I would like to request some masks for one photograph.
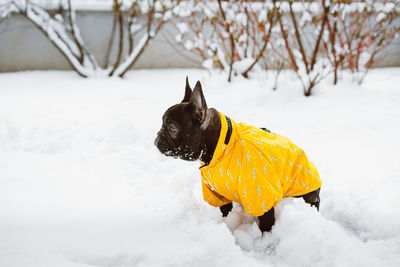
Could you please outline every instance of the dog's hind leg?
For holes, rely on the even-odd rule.
[[[228,215],[231,210],[232,210],[233,206],[232,202],[227,204],[226,204],[220,207],[221,213],[222,211],[222,216],[225,217]]]
[[[320,188],[307,194],[300,197],[303,197],[304,201],[314,207],[319,211],[320,201],[319,192],[320,194]]]
[[[274,212],[274,208],[272,207],[269,211],[265,213],[261,216],[258,216],[259,222],[259,227],[262,232],[269,231],[271,230],[273,225],[274,225],[275,219]]]

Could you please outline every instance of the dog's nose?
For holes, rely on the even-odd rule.
[[[159,133],[158,131],[157,136],[154,141],[154,145],[158,147],[158,143],[160,138],[160,131]]]

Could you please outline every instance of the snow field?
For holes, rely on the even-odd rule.
[[[197,70],[145,70],[129,72],[126,79],[82,79],[72,72],[25,72],[0,75],[0,217],[0,266],[273,266],[400,266],[400,201],[398,197],[400,186],[399,142],[400,130],[400,68],[372,70],[362,87],[354,84],[348,74],[336,88],[325,80],[308,99],[303,96],[300,86],[289,72],[283,72],[277,91],[271,91],[273,74],[255,74],[251,81],[236,77],[235,82],[227,84],[225,75]],[[239,206],[225,219],[221,218],[219,210],[207,205],[202,198],[198,162],[186,162],[165,157],[159,153],[153,143],[165,109],[183,99],[186,74],[193,86],[197,80],[201,80],[208,106],[216,108],[236,121],[266,127],[289,138],[305,150],[308,156],[316,165],[323,181],[320,214],[299,199],[286,199],[277,206],[275,225],[271,233],[261,234],[253,217],[247,216]]]

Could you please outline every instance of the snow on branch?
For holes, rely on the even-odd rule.
[[[76,22],[76,14],[73,4],[77,1],[67,0],[63,0],[53,16],[52,14],[36,1],[22,0],[12,0],[6,8],[1,8],[0,10],[3,17],[11,13],[18,13],[24,16],[34,24],[61,53],[68,61],[77,73],[83,77],[87,77],[96,75],[115,76],[122,77],[131,66],[136,62],[147,46],[150,41],[157,35],[161,28],[168,20],[168,15],[175,6],[175,1],[114,0],[113,4],[114,22],[106,57],[104,67],[100,66],[94,56],[87,48],[82,38],[78,24]],[[117,25],[119,30],[117,57],[114,63],[111,63],[110,52],[114,41]],[[125,37],[129,40],[129,48],[125,50],[123,45]],[[134,37],[141,33],[140,41],[135,41]],[[145,21],[140,21],[139,17],[146,16]],[[128,10],[130,12],[122,12]]]
[[[215,68],[228,72],[228,81],[231,81],[233,75],[242,75],[247,78],[249,72],[256,66],[263,57],[264,53],[268,50],[268,45],[273,27],[276,22],[274,14],[276,10],[273,4],[269,3],[244,1],[181,1],[174,11],[174,17],[171,21],[176,30],[175,34],[169,33],[168,38],[175,47],[177,45],[193,54],[198,58],[201,58],[203,67],[208,69]]]
[[[161,31],[167,36],[166,40],[177,53],[188,59],[200,64],[207,69],[218,69],[226,72],[230,82],[236,74],[248,78],[254,69],[273,68],[280,70],[284,67],[291,69],[296,75],[303,86],[304,94],[309,96],[316,84],[333,72],[335,84],[338,79],[338,72],[344,69],[350,69],[361,83],[369,68],[381,59],[381,53],[396,37],[400,29],[398,25],[400,6],[400,1],[389,0],[356,2],[345,0],[294,1],[290,0],[258,1],[190,0],[109,0],[109,9],[113,14],[113,22],[108,44],[101,66],[83,41],[76,19],[75,7],[83,8],[83,1],[75,0],[62,0],[57,9],[55,3],[51,1],[51,13],[46,9],[42,0],[7,0],[0,7],[0,18],[7,18],[12,13],[19,13],[31,21],[55,46],[64,56],[81,76],[86,77],[95,75],[116,76],[122,77],[138,60],[150,43]],[[172,25],[173,31],[163,27],[167,22]],[[111,51],[116,51],[116,56],[111,58]]]
[[[332,51],[329,55],[330,60],[333,61],[335,69],[335,84],[337,79],[337,71],[340,69],[348,69],[353,72],[357,81],[361,83],[371,67],[383,57],[380,54],[385,48],[391,44],[398,34],[400,30],[399,22],[400,14],[400,2],[396,1],[382,0],[348,5],[342,1],[338,1],[331,15],[331,22],[328,26],[329,34],[330,38],[327,39],[324,46]]]
[[[64,56],[80,76],[87,77],[93,75],[97,68],[97,64],[91,54],[86,49],[75,21],[75,14],[70,1],[69,1],[64,4],[68,7],[62,10],[68,14],[69,19],[66,22],[60,14],[52,16],[44,9],[38,5],[29,1],[21,1],[15,0],[11,2],[15,8],[15,11],[24,16],[33,23]]]
[[[330,74],[334,73],[334,83],[338,82],[338,71],[349,68],[354,74],[361,73],[360,82],[371,66],[379,60],[378,54],[392,42],[400,30],[398,24],[400,8],[400,2],[391,0],[354,2],[345,0],[331,1],[327,0],[309,1],[276,0],[272,1],[247,1],[193,0],[179,2],[173,13],[172,23],[176,31],[167,33],[169,41],[178,52],[186,57],[187,53],[182,53],[182,50],[189,52],[201,61],[202,66],[208,69],[219,69],[228,73],[228,81],[232,80],[232,74],[247,77],[256,66],[265,63],[263,67],[272,66],[279,72],[284,67],[291,69],[297,76],[303,87],[304,95],[309,96],[316,85]]]

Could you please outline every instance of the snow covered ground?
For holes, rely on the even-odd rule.
[[[143,70],[130,72],[125,79],[82,79],[72,72],[29,72],[0,74],[0,267],[61,266],[121,266],[400,266],[400,68],[372,70],[362,87],[354,84],[349,75],[335,88],[328,79],[316,89],[312,97],[306,98],[292,75],[284,71],[277,91],[270,90],[273,81],[258,73],[252,81],[238,78],[231,84],[224,82],[227,76],[198,70]],[[254,219],[245,215],[239,206],[225,219],[221,218],[219,210],[208,205],[202,200],[198,162],[191,163],[165,157],[159,153],[153,143],[164,110],[182,99],[184,92],[184,80],[187,73],[193,86],[197,79],[201,80],[209,107],[215,107],[236,121],[266,127],[289,138],[305,150],[318,169],[323,182],[320,214],[299,199],[287,199],[278,205],[276,224],[271,233],[261,234]]]

